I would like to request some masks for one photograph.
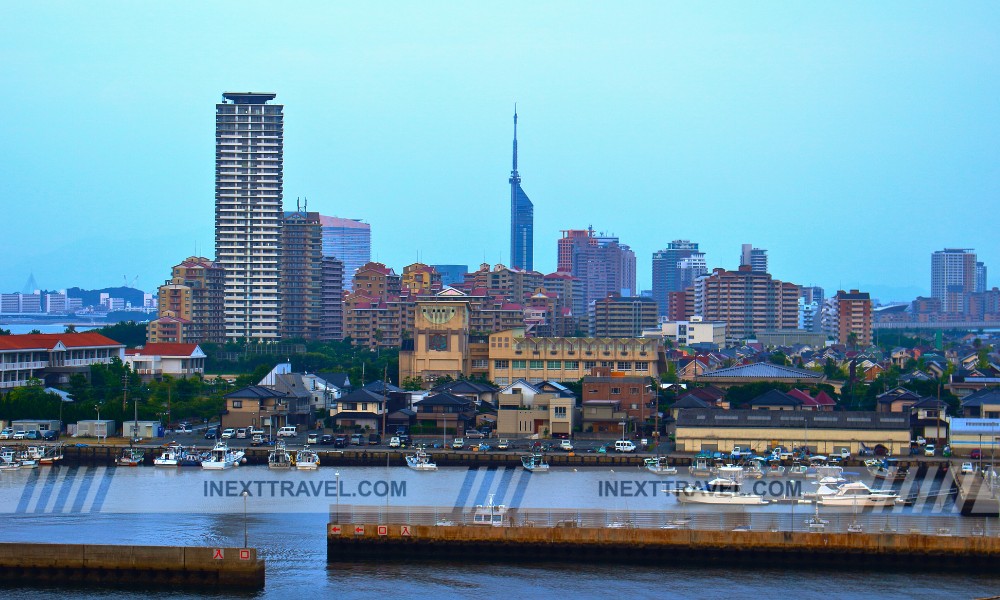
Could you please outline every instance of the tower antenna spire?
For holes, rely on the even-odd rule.
[[[513,117],[514,125],[513,149],[512,170],[512,178],[519,180],[517,164],[517,119],[516,102],[514,105],[514,113]]]

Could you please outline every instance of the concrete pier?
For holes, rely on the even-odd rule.
[[[856,567],[918,569],[926,568],[992,572],[1000,555],[1000,539],[988,537],[966,537],[892,533],[824,533],[810,532],[670,530],[626,528],[566,527],[497,527],[470,525],[443,526],[392,524],[379,526],[375,524],[330,524],[328,531],[328,561],[387,560],[414,558],[448,560],[614,562],[660,564],[768,564],[806,567],[848,565]]]
[[[28,584],[42,583],[48,585],[86,583],[137,586],[194,586],[214,588],[262,589],[265,581],[265,565],[263,559],[258,559],[256,549],[193,547],[61,544],[0,543],[0,581]]]

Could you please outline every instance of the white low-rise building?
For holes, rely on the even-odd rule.
[[[165,375],[182,378],[197,375],[204,375],[204,367],[206,355],[197,344],[167,343],[150,343],[141,348],[125,350],[125,362],[137,373],[145,379],[159,379]]]
[[[722,322],[706,322],[699,316],[693,316],[687,321],[677,321],[661,320],[659,329],[643,330],[642,336],[648,338],[670,339],[677,346],[688,346],[698,344],[709,344],[717,348],[725,347],[726,323]]]

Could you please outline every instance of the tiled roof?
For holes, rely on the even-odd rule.
[[[245,399],[257,399],[280,398],[285,398],[286,395],[264,386],[253,385],[235,391],[225,395],[224,398]]]
[[[994,387],[988,387],[977,391],[963,399],[962,404],[963,407],[981,406],[984,404],[1000,404],[1000,388]]]
[[[756,407],[761,406],[800,406],[804,402],[799,398],[793,397],[776,389],[772,389],[757,397],[750,401],[749,405]]]
[[[711,409],[690,409],[679,412],[676,427],[741,428],[794,428],[825,429],[896,430],[908,430],[910,425],[909,416],[895,413],[880,413],[864,411],[846,411],[842,412],[737,410],[723,411]]]
[[[445,392],[429,396],[419,402],[417,406],[459,406],[466,407],[470,405],[470,400],[450,394]]]
[[[124,345],[98,333],[89,332],[81,333],[28,334],[0,336],[0,350],[50,350],[61,342],[66,348],[105,347],[123,347]]]
[[[711,408],[711,406],[706,402],[692,395],[687,395],[677,400],[670,408],[673,409],[707,408]]]
[[[364,389],[372,392],[378,394],[398,392],[402,392],[402,389],[392,384],[386,384],[381,380],[377,380],[364,385]]]
[[[149,343],[143,347],[128,351],[128,353],[140,356],[166,356],[175,357],[179,356],[188,357],[192,356],[199,347],[198,344],[166,343]]]
[[[824,374],[813,371],[800,369],[768,363],[753,363],[755,364],[743,365],[715,370],[700,375],[701,378],[738,378],[774,380],[793,379],[797,380],[806,379],[822,379]]]

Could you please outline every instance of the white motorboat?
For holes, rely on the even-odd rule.
[[[493,495],[489,495],[487,505],[476,505],[473,511],[473,524],[497,527],[502,527],[509,524],[507,516],[508,510],[506,506],[502,505],[495,505],[493,502]]]
[[[231,451],[225,441],[220,440],[209,452],[207,457],[201,461],[201,468],[208,470],[222,470],[231,468],[238,465],[243,456],[242,452]]]
[[[320,459],[318,453],[313,450],[308,445],[296,453],[294,464],[295,468],[299,470],[316,470],[320,465]]]
[[[697,477],[708,477],[714,474],[714,469],[709,458],[703,457],[696,457],[693,463],[688,468],[690,474]]]
[[[176,467],[180,465],[183,449],[177,445],[171,445],[158,456],[153,461],[154,466],[167,467]]]
[[[823,484],[829,485],[831,483],[839,484],[845,482],[846,480],[843,475],[844,469],[838,465],[819,465],[815,467],[816,471],[816,478]]]
[[[674,475],[678,473],[678,468],[668,465],[666,457],[645,458],[645,468],[652,473],[659,475]]]
[[[549,471],[549,464],[545,459],[543,454],[534,453],[528,455],[522,456],[521,460],[523,468],[528,471],[534,473],[544,473]]]
[[[431,462],[431,457],[424,449],[418,448],[414,454],[406,455],[405,459],[408,467],[414,470],[421,471],[434,471],[438,469],[435,463]]]
[[[290,453],[288,452],[284,441],[277,441],[273,450],[268,456],[268,467],[271,469],[290,469],[292,465],[292,461]]]
[[[842,484],[834,494],[819,497],[817,502],[822,505],[827,506],[854,507],[860,508],[886,506],[903,502],[895,490],[874,490],[861,481]]]
[[[705,488],[697,488],[688,486],[677,492],[678,501],[684,503],[727,505],[765,505],[769,502],[759,495],[740,492],[740,486],[738,481],[731,479],[719,477],[710,481]]]

